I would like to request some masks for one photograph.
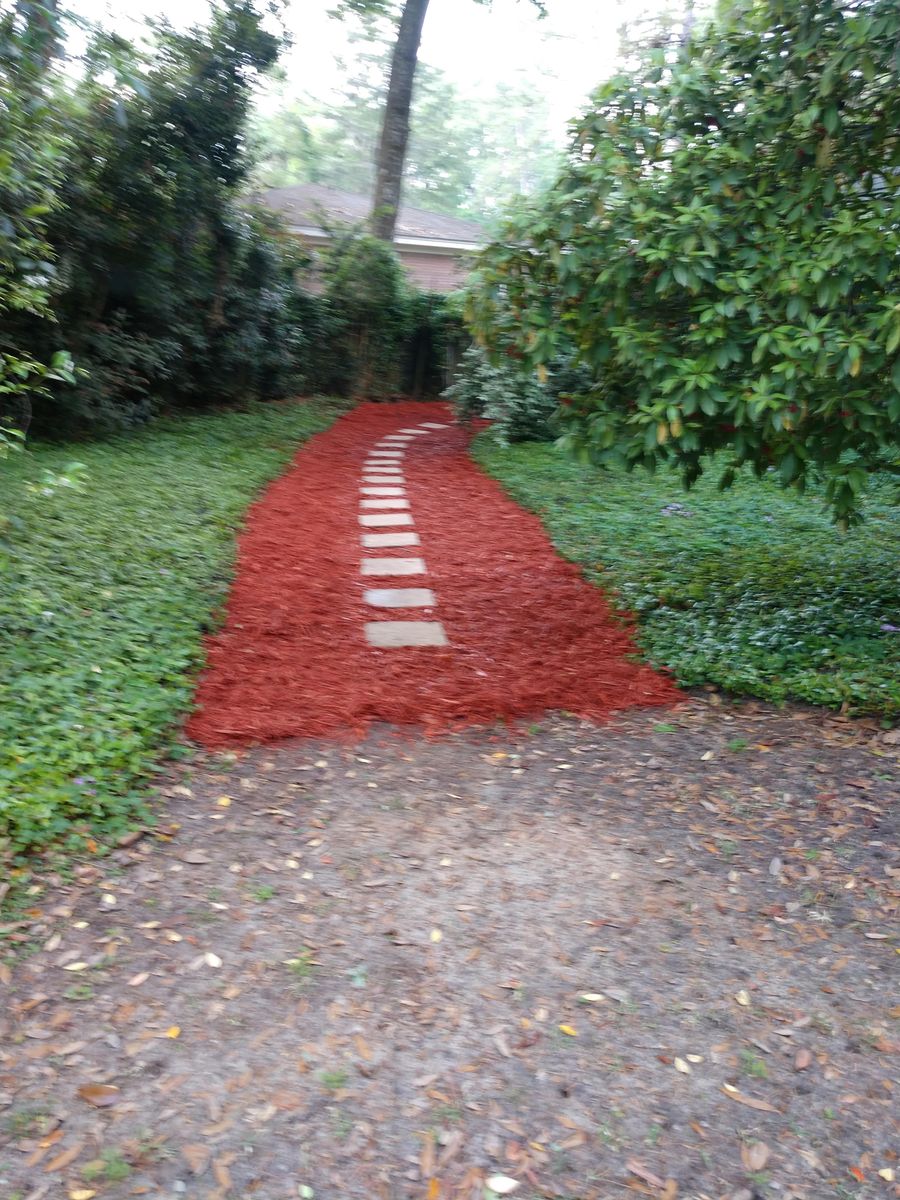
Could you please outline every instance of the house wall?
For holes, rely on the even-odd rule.
[[[449,255],[414,251],[409,249],[399,248],[398,256],[411,281],[422,290],[438,292],[449,292],[455,290],[463,284],[469,270],[469,264],[466,259]]]
[[[411,282],[421,290],[443,293],[451,292],[462,286],[471,268],[471,256],[464,254],[457,255],[419,250],[413,247],[395,245],[398,257]],[[323,287],[315,267],[297,280],[311,294],[321,294]],[[322,248],[322,241],[314,241],[297,234],[306,247],[314,252]]]

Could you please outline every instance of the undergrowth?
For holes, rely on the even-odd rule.
[[[157,422],[132,435],[99,443],[38,449],[2,464],[0,510],[19,518],[0,565],[0,860],[65,838],[73,847],[88,836],[115,837],[140,807],[140,790],[161,755],[171,748],[181,717],[188,711],[204,632],[213,627],[231,575],[236,527],[257,490],[286,464],[301,441],[329,424],[338,411],[333,401],[255,404],[244,409]],[[74,457],[84,464],[86,485],[82,494],[65,491],[46,497],[31,495],[24,483],[68,465]]]
[[[650,663],[670,668],[682,685],[716,684],[729,691],[779,702],[792,699],[896,719],[900,712],[900,531],[892,482],[886,480],[873,488],[864,525],[847,533],[838,532],[816,498],[782,491],[774,482],[740,479],[730,492],[717,492],[714,471],[687,494],[675,476],[662,470],[655,475],[602,472],[575,462],[550,445],[531,443],[503,447],[485,433],[474,442],[474,457],[518,501],[540,516],[557,548],[638,617],[637,640]]]

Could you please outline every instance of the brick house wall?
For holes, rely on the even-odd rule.
[[[464,283],[470,267],[467,257],[436,253],[420,252],[405,248],[398,248],[398,256],[410,279],[420,290],[445,293],[458,289]]]
[[[394,247],[412,283],[422,290],[444,293],[456,290],[464,283],[474,254],[486,241],[486,231],[478,223],[456,217],[429,212],[401,203],[395,234]],[[339,224],[362,227],[370,214],[371,197],[351,193],[317,184],[301,184],[266,190],[253,198],[280,215],[289,229],[313,251],[327,245],[329,238],[321,218],[323,214]],[[304,283],[313,293],[322,290],[314,268],[305,275]]]

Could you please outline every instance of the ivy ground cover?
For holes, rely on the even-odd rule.
[[[203,633],[208,630],[230,579],[236,528],[256,490],[285,464],[301,440],[330,423],[334,406],[323,403],[253,405],[245,410],[159,422],[134,435],[102,443],[39,450],[3,465],[3,508],[21,521],[5,554],[0,601],[0,840],[0,847],[24,848],[60,836],[81,819],[112,832],[136,802],[137,789],[189,707]],[[59,470],[76,457],[85,465],[87,483],[83,494],[63,493],[51,498],[30,497],[23,486],[46,469]]]
[[[546,444],[527,443],[504,448],[486,433],[475,442],[475,458],[521,503],[540,516],[557,548],[639,617],[638,641],[651,664],[671,668],[681,685],[716,684],[728,690],[779,702],[792,699],[896,719],[900,712],[900,536],[895,497],[888,481],[873,489],[864,526],[844,534],[835,528],[816,497],[783,492],[774,482],[740,479],[729,493],[717,492],[712,475],[685,494],[674,472],[624,474],[585,467]]]

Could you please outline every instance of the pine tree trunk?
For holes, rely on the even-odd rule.
[[[404,164],[409,133],[411,104],[420,40],[429,0],[406,0],[400,22],[392,59],[390,77],[381,136],[376,162],[376,177],[371,224],[373,235],[389,242],[392,242],[399,208]]]

